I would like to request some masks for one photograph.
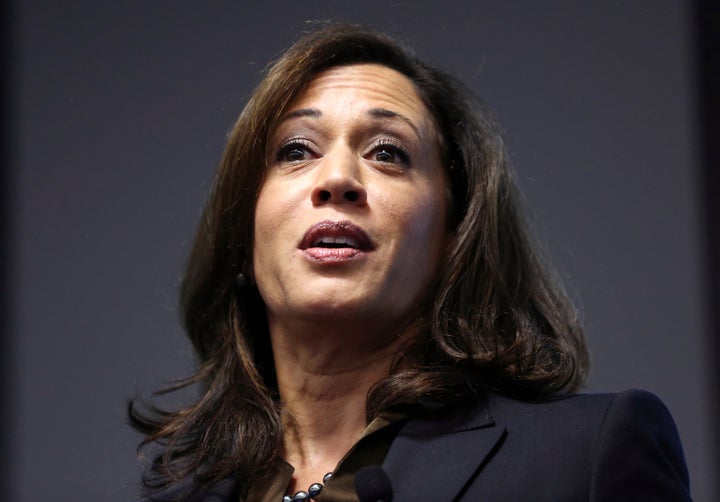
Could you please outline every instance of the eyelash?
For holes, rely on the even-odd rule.
[[[373,142],[370,150],[370,154],[377,154],[384,151],[393,156],[393,160],[386,160],[372,159],[378,162],[387,163],[398,163],[410,165],[410,157],[406,149],[396,140],[389,138],[382,138]],[[312,152],[311,143],[305,139],[291,139],[283,143],[278,149],[275,158],[276,162],[294,162],[303,160],[305,159],[288,159],[287,156],[291,151],[296,150],[304,154]]]
[[[307,153],[311,151],[311,145],[309,141],[301,139],[292,139],[283,143],[278,149],[276,156],[276,161],[281,162],[293,162],[293,160],[288,160],[286,157],[288,153],[294,150],[302,151],[303,153]],[[303,159],[295,159],[297,161]]]
[[[399,163],[406,164],[410,164],[410,157],[406,149],[396,140],[388,138],[383,138],[375,141],[372,146],[371,152],[376,154],[382,151],[386,151],[398,158]],[[387,161],[379,161],[383,163]]]

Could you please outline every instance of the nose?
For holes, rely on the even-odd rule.
[[[357,159],[351,151],[343,151],[327,154],[322,160],[322,165],[318,167],[318,175],[312,190],[311,196],[313,205],[321,205],[330,203],[339,204],[350,204],[358,206],[364,205],[367,200],[367,191],[361,179],[361,167]]]

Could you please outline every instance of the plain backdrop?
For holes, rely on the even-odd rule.
[[[581,306],[592,353],[591,392],[643,387],[658,394],[673,412],[684,444],[696,500],[717,500],[712,481],[719,471],[711,447],[717,417],[710,417],[710,383],[701,240],[692,22],[689,3],[681,0],[388,2],[384,1],[126,1],[122,2],[26,0],[15,2],[12,22],[13,148],[10,252],[11,330],[4,361],[9,365],[5,409],[10,430],[2,453],[11,470],[1,499],[19,501],[125,501],[137,498],[139,470],[135,449],[140,437],[126,425],[125,401],[136,392],[148,393],[193,370],[193,356],[178,324],[176,300],[179,275],[227,132],[266,65],[316,19],[343,19],[379,27],[408,41],[422,57],[461,76],[492,107],[504,127],[515,168],[551,254]]]

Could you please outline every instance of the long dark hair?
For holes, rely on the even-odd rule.
[[[195,490],[229,475],[237,476],[242,494],[254,478],[268,473],[282,446],[282,426],[264,305],[256,289],[236,287],[237,273],[250,274],[255,199],[263,180],[267,138],[294,99],[320,71],[331,67],[359,63],[378,63],[397,70],[412,81],[434,119],[441,136],[442,158],[449,181],[451,204],[449,227],[452,236],[429,307],[418,315],[411,341],[397,357],[389,376],[376,384],[367,397],[367,420],[392,407],[428,400],[448,403],[491,392],[532,400],[579,389],[587,376],[588,358],[578,314],[531,239],[499,129],[486,108],[455,78],[416,59],[410,52],[385,34],[355,26],[331,24],[304,36],[270,67],[232,129],[198,229],[182,285],[181,303],[185,328],[200,361],[197,373],[176,387],[199,383],[202,392],[196,403],[170,413],[138,400],[130,404],[130,415],[133,425],[148,436],[141,447],[158,442],[162,447],[145,480],[146,486],[161,488],[190,477]]]

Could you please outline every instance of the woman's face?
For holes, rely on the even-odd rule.
[[[332,68],[319,74],[289,108],[268,140],[267,173],[256,204],[253,261],[254,276],[271,318],[282,319],[352,321],[370,327],[393,329],[414,313],[430,287],[446,243],[447,182],[440,159],[438,135],[430,115],[410,80],[395,70],[373,63]]]

